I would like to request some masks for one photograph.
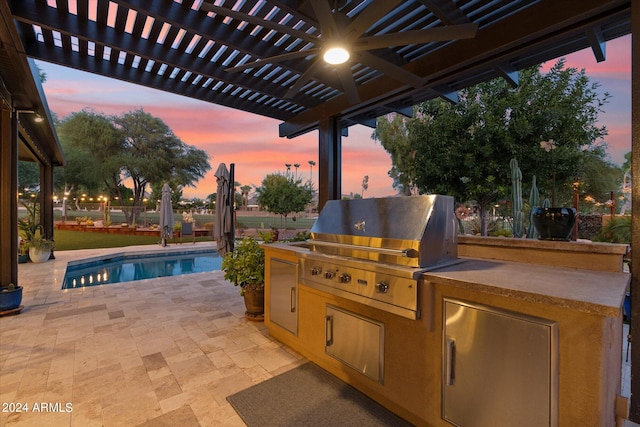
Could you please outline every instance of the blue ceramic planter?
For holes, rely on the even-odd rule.
[[[0,291],[0,312],[11,310],[19,307],[21,303],[22,299],[22,295],[23,287],[17,287],[11,291],[6,290],[6,288],[2,288],[2,291]]]

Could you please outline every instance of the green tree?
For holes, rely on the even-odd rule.
[[[404,186],[415,186],[420,193],[436,193],[452,195],[462,201],[475,200],[480,209],[482,235],[486,235],[488,207],[495,199],[506,195],[511,181],[509,162],[513,157],[518,160],[526,185],[536,175],[541,196],[551,198],[559,188],[562,201],[570,202],[570,183],[584,172],[585,153],[605,146],[600,139],[606,135],[606,128],[596,126],[597,116],[608,99],[608,94],[600,95],[597,90],[600,85],[590,83],[584,71],[564,67],[564,60],[559,60],[547,74],[541,74],[539,65],[519,72],[519,86],[513,89],[501,78],[460,90],[460,100],[455,105],[440,99],[431,100],[418,106],[416,117],[390,125],[382,118],[383,131],[375,134],[383,146],[391,155],[394,167],[393,176]],[[540,142],[552,142],[555,148],[548,153]],[[528,194],[529,188],[523,188],[523,194]]]
[[[191,186],[201,178],[211,168],[208,162],[208,155],[204,151],[188,145],[181,141],[162,120],[139,109],[111,119],[118,130],[125,149],[120,154],[121,169],[125,179],[130,179],[133,184],[133,205],[131,211],[131,217],[127,216],[127,220],[135,223],[148,184],[168,181],[178,185]],[[114,191],[118,187],[109,187]]]
[[[111,200],[120,205],[129,224],[135,224],[141,210],[146,190],[155,188],[154,197],[159,194],[158,189],[167,181],[172,188],[172,197],[177,201],[181,196],[183,187],[194,185],[210,168],[206,152],[186,144],[177,137],[163,121],[139,109],[119,116],[109,117],[86,110],[73,114],[61,122],[58,131],[69,163],[65,170],[64,182],[72,182],[76,186],[98,191],[108,190]],[[131,197],[127,196],[125,189],[131,191]],[[132,188],[125,187],[128,183],[132,183]]]
[[[310,182],[303,184],[301,178],[295,179],[289,172],[285,175],[279,174],[270,174],[265,177],[260,187],[256,187],[257,199],[258,204],[265,207],[270,212],[284,216],[286,229],[286,221],[289,214],[302,211],[313,201],[314,191]]]
[[[57,124],[56,128],[66,159],[66,167],[55,169],[55,180],[58,191],[64,191],[73,197],[83,193],[89,194],[107,192],[110,187],[121,185],[120,153],[124,151],[124,147],[115,128],[108,117],[87,109],[71,114]]]
[[[40,172],[39,165],[34,162],[18,161],[18,185],[19,191],[23,191],[26,188],[37,188],[40,183]]]
[[[390,114],[378,120],[376,128],[372,134],[372,138],[375,140],[383,141],[383,146],[391,154],[392,166],[388,174],[393,180],[393,188],[405,195],[410,195],[411,191],[414,187],[411,174],[409,173],[411,161],[415,154],[415,150],[410,144],[405,117],[399,114]],[[417,107],[414,107],[414,113],[417,112]]]
[[[622,170],[625,172],[629,171],[630,174],[632,163],[632,153],[631,151],[627,153],[624,155],[625,160],[622,166]]]
[[[624,174],[623,169],[605,160],[604,152],[599,149],[585,152],[583,171],[584,178],[580,177],[580,193],[593,196],[596,201],[604,201],[610,199],[610,192],[620,193],[622,181]]]

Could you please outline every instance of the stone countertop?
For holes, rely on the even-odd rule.
[[[581,269],[492,260],[464,259],[461,263],[424,273],[422,278],[434,282],[531,302],[556,306],[604,316],[615,317],[619,316],[631,274],[594,271]]]
[[[625,255],[629,249],[630,245],[598,242],[592,242],[587,240],[569,241],[557,241],[533,239],[496,237],[460,235],[457,238],[458,244],[466,245],[471,244],[480,246],[523,249],[556,250],[566,252]]]
[[[430,281],[525,301],[556,306],[604,316],[615,317],[619,316],[631,275],[627,273],[589,270],[585,269],[486,259],[461,258],[459,263],[423,273],[423,278]],[[273,243],[264,246],[275,252],[281,251],[302,256],[310,252],[303,244]],[[603,246],[596,245],[606,251],[621,252],[620,245]],[[565,242],[543,242],[553,245],[568,244]]]

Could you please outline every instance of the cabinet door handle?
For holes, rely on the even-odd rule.
[[[446,364],[445,369],[446,385],[451,386],[454,384],[455,378],[455,364],[456,348],[455,339],[451,338],[447,338],[446,347]]]
[[[295,287],[291,287],[290,290],[290,310],[293,314],[296,310],[296,300],[295,295],[296,297],[296,292]]]
[[[325,318],[325,335],[326,347],[332,346],[333,342],[333,316],[329,315],[328,314]]]

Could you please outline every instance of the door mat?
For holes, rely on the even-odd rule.
[[[310,362],[226,398],[249,427],[280,426],[303,426],[307,427],[318,426],[358,426],[412,426],[351,386],[314,364]]]

